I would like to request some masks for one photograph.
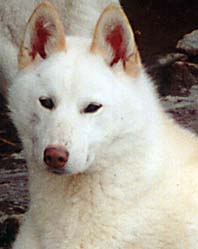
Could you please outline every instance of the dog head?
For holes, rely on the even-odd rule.
[[[55,8],[49,2],[44,2],[35,9],[27,25],[23,41],[21,45],[18,60],[19,72],[9,91],[9,102],[12,118],[17,128],[24,145],[27,159],[35,162],[38,167],[59,173],[78,173],[87,170],[100,170],[106,163],[100,163],[108,157],[116,161],[117,157],[123,156],[123,151],[127,152],[127,141],[135,145],[142,139],[147,122],[150,118],[149,113],[143,113],[145,106],[151,101],[148,97],[144,74],[139,55],[135,42],[133,32],[125,15],[119,6],[111,5],[104,10],[97,23],[92,40],[75,37],[69,37],[65,38],[63,25]]]

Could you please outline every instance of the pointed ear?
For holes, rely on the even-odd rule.
[[[24,38],[20,47],[18,59],[19,68],[22,69],[29,65],[35,61],[39,61],[40,60],[45,59],[53,53],[65,50],[66,46],[65,41],[64,28],[59,16],[54,6],[50,2],[45,1],[39,5],[34,11],[27,24],[26,27]]]
[[[132,76],[136,76],[141,66],[141,62],[138,50],[136,46],[133,32],[131,28],[128,20],[121,7],[113,4],[107,7],[104,11],[100,17],[96,26],[94,35],[91,47],[91,51],[94,53],[99,54],[103,56],[108,65],[112,66],[120,62],[122,63],[124,70]]]

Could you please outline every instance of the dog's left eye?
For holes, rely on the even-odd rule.
[[[39,100],[41,105],[45,108],[51,110],[55,107],[53,100],[50,98],[44,97],[40,97]]]
[[[102,104],[92,103],[91,103],[82,111],[85,113],[94,113],[98,111],[102,106]]]

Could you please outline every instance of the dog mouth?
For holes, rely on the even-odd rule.
[[[80,167],[78,170],[71,170],[73,169],[67,166],[69,165],[67,165],[64,167],[59,168],[52,165],[49,166],[45,164],[45,170],[51,174],[62,175],[73,175],[77,174],[82,173],[86,170],[82,168],[80,171]],[[88,155],[87,158],[86,162],[89,166],[91,160],[89,159],[91,159]]]
[[[59,169],[54,167],[47,167],[47,171],[54,174],[61,175],[66,174],[67,173],[63,167],[63,169]]]

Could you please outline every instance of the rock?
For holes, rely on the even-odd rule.
[[[159,66],[159,67],[163,66],[162,67],[171,65],[172,64],[176,61],[180,60],[181,61],[186,61],[188,57],[184,54],[180,53],[170,53],[164,56],[159,57],[159,60],[158,58],[157,63]]]
[[[185,35],[184,36],[181,40],[178,41],[176,48],[180,51],[182,51],[188,54],[189,55],[193,56],[197,56],[198,54],[198,29],[190,33]]]
[[[11,245],[15,238],[20,223],[23,219],[24,213],[27,211],[29,202],[28,183],[28,173],[25,161],[21,156],[21,144],[18,138],[17,139],[16,131],[9,118],[8,113],[4,99],[0,97],[0,249],[10,249]]]
[[[152,75],[154,75],[154,77],[159,86],[159,91],[162,96],[165,96],[171,94],[170,92],[171,88],[170,75],[172,74],[172,70],[171,69],[173,64],[178,61],[184,61],[184,62],[188,60],[188,56],[184,54],[180,53],[170,53],[164,56],[160,56],[157,61],[157,62],[152,69],[153,71]]]
[[[155,78],[157,80],[159,87],[159,91],[162,96],[170,95],[177,96],[175,95],[182,96],[188,94],[190,88],[194,85],[198,85],[198,64],[183,60],[175,60],[168,55],[168,56],[163,58],[161,65],[161,68],[159,62],[159,67],[157,68]],[[184,57],[179,57],[182,58],[186,58]]]
[[[10,248],[12,244],[15,239],[19,229],[19,223],[17,219],[15,218],[8,218],[2,223],[0,223],[0,228],[1,232],[0,235],[0,248]]]
[[[170,82],[170,91],[171,95],[182,95],[186,94],[193,85],[198,85],[198,64],[190,63],[192,62],[186,62],[178,61],[174,63],[173,63],[169,70],[170,76],[169,80]]]
[[[198,85],[193,85],[189,91],[189,95],[187,96],[172,96],[170,95],[163,98],[161,98],[161,102],[165,108],[166,112],[170,113],[176,121],[185,127],[197,133],[198,135]]]

